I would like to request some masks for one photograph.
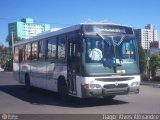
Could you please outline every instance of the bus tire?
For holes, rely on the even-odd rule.
[[[64,78],[60,78],[58,81],[58,93],[61,99],[66,102],[67,101],[69,100],[68,89],[67,84]]]
[[[26,74],[25,77],[25,86],[27,89],[27,90],[31,91],[32,90],[32,86],[30,84],[30,79],[29,74]]]

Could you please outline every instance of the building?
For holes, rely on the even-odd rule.
[[[149,25],[145,26],[145,28],[139,29],[135,29],[135,34],[139,44],[141,45],[143,49],[149,49],[150,47],[150,43],[154,41],[157,41],[157,30],[153,28],[155,27],[152,26],[152,24],[147,24]]]
[[[160,48],[160,41],[152,41],[150,44],[150,48]]]
[[[21,21],[19,21],[11,23],[8,24],[8,32],[11,39],[12,34],[13,34],[14,40],[17,39],[27,39],[37,35],[38,34],[42,32],[50,30],[50,25],[48,24],[40,24],[34,23],[34,19],[30,18],[25,18],[21,19]]]
[[[160,48],[151,48],[149,51],[150,56],[154,54],[160,55]]]

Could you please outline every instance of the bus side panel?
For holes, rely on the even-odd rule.
[[[57,85],[57,78],[54,77],[53,74],[55,71],[55,69],[56,63],[51,62],[47,62],[46,64],[47,70],[47,74],[46,79],[47,77],[46,82],[46,88],[49,90],[57,92],[58,91],[57,88],[58,88]]]
[[[20,81],[25,84],[25,74],[28,73],[29,73],[30,76],[30,62],[22,62],[20,66]]]
[[[31,85],[36,87],[46,89],[46,62],[42,61],[38,61],[34,60],[36,61],[32,61],[30,65],[30,79]]]
[[[82,98],[82,92],[81,87],[83,83],[83,80],[81,80],[85,78],[78,76],[76,76],[76,81],[77,93],[77,97]]]
[[[19,80],[19,64],[17,62],[13,62],[13,74],[14,80],[19,81],[17,82],[21,82]]]

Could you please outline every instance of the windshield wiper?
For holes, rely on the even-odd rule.
[[[105,38],[104,37],[104,36],[97,32],[96,31],[96,35],[103,40],[110,46],[111,46],[111,43],[109,42],[107,41],[110,41]]]
[[[116,67],[117,65],[118,67],[123,65],[119,64],[121,63],[116,63]]]
[[[119,46],[122,42],[125,37],[125,35],[123,35],[117,45]]]
[[[102,40],[106,40],[105,39],[100,33],[96,32],[96,35],[102,39]]]

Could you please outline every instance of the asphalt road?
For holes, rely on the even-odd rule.
[[[125,114],[130,113],[145,113],[149,114],[154,113],[160,113],[160,88],[151,86],[141,86],[140,94],[136,95],[127,95],[117,96],[111,101],[105,101],[101,99],[74,99],[70,102],[69,103],[65,103],[61,101],[57,94],[52,92],[43,90],[37,89],[32,92],[27,91],[25,87],[14,80],[13,79],[13,73],[5,72],[0,72],[0,114],[4,113],[25,114],[97,114],[116,113],[120,114],[125,113]]]

